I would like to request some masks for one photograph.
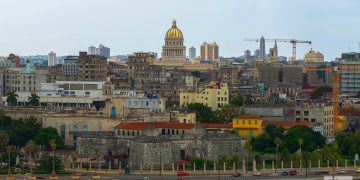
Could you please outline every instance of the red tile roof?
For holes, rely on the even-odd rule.
[[[155,127],[155,128],[178,129],[184,129],[188,130],[193,128],[194,126],[194,124],[188,123],[168,122],[134,122],[130,123],[122,123],[118,124],[115,128],[119,129],[134,130],[141,131],[145,129],[147,127],[151,125]],[[201,124],[204,128],[209,129],[220,128],[218,129],[225,128],[232,128],[231,124],[218,124],[208,123],[204,123],[202,124]]]
[[[261,119],[261,117],[257,115],[240,115],[234,118],[243,119]]]
[[[312,127],[313,125],[307,121],[274,121],[264,120],[262,124],[263,129],[264,128],[269,125],[275,125],[283,127],[285,129],[289,129],[294,126],[304,125],[305,126]]]

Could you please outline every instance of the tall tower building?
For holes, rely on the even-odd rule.
[[[99,55],[99,49],[94,46],[90,46],[88,49],[88,55]]]
[[[205,42],[200,46],[200,59],[202,60],[206,60],[211,61],[215,59],[218,59],[219,55],[219,49],[218,45],[214,42],[209,44]]]
[[[266,55],[265,50],[266,52],[265,47],[265,40],[263,36],[260,38],[260,60],[261,58],[264,62],[266,59]]]
[[[156,63],[160,65],[171,66],[181,66],[184,64],[189,63],[186,59],[186,48],[184,45],[184,40],[182,31],[178,28],[177,29],[177,24],[175,18],[172,22],[172,27],[166,32],[165,37],[165,43],[162,48],[162,50],[161,61]]]
[[[244,53],[244,57],[250,57],[251,55],[251,51],[249,50],[245,50]]]
[[[261,50],[257,49],[255,50],[254,51],[254,56],[256,57],[260,57],[260,51]]]
[[[274,64],[278,63],[279,62],[278,59],[278,54],[277,43],[276,40],[273,48],[270,48],[269,58],[268,56],[269,63]]]
[[[55,54],[52,50],[48,55],[48,66],[55,66],[57,64],[56,53]]]
[[[196,48],[192,47],[190,48],[189,49],[189,58],[190,60],[194,58],[195,56],[196,58]]]
[[[100,57],[101,56],[103,56],[107,58],[110,58],[110,48],[103,46],[105,45],[100,44],[98,49]]]
[[[106,81],[107,73],[107,60],[105,57],[98,55],[88,55],[87,52],[81,52],[79,53],[78,62],[78,73],[80,77],[80,80],[87,81]]]

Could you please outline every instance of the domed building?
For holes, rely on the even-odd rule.
[[[162,48],[162,52],[161,61],[156,64],[159,64],[169,66],[181,66],[190,62],[186,60],[186,48],[184,45],[184,40],[182,31],[178,28],[176,22],[175,18],[172,22],[172,27],[166,32],[165,37],[165,43]]]
[[[319,52],[315,52],[312,48],[305,56],[304,61],[307,62],[324,62],[324,56],[321,52],[317,51]]]

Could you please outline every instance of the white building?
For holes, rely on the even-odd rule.
[[[56,56],[56,52],[55,54],[52,50],[48,55],[48,66],[56,66],[54,65],[58,64]]]

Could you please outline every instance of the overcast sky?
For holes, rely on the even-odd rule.
[[[323,52],[327,60],[339,57],[342,52],[359,51],[360,33],[360,0],[355,0],[0,0],[0,57],[13,53],[20,55],[46,54],[51,51],[55,51],[59,55],[77,54],[81,51],[87,50],[88,46],[101,43],[111,48],[111,55],[128,54],[137,51],[154,51],[160,54],[166,30],[171,27],[172,18],[177,18],[178,27],[182,30],[187,48],[195,46],[199,55],[199,45],[205,41],[209,42],[216,41],[220,48],[220,55],[226,57],[242,55],[244,50],[248,49],[252,51],[258,47],[258,43],[242,41],[246,38],[258,38],[262,35],[266,38],[280,38],[284,39],[293,38],[312,41],[313,45],[299,44],[297,56],[302,58],[305,52],[311,48]],[[279,55],[291,56],[291,45],[287,43],[279,43]],[[272,47],[274,43],[267,43],[266,48]]]

